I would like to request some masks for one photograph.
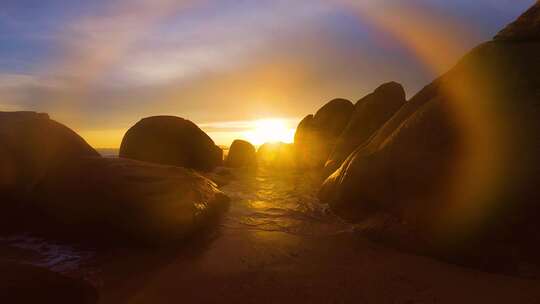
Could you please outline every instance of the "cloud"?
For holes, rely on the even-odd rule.
[[[48,38],[38,40],[54,53],[32,59],[40,63],[27,69],[12,62],[34,61],[13,55],[8,69],[0,61],[0,104],[3,109],[25,109],[49,112],[52,116],[79,131],[97,146],[117,146],[125,130],[142,117],[160,114],[180,115],[203,125],[217,121],[247,121],[268,117],[300,117],[313,112],[329,99],[341,97],[357,100],[383,82],[393,80],[403,82],[410,95],[453,63],[471,46],[488,37],[473,18],[444,13],[451,10],[446,2],[435,0],[411,0],[406,7],[402,1],[303,0],[293,1],[277,0],[241,1],[223,0],[185,1],[118,0],[114,1],[96,1],[88,12],[70,13],[70,17],[58,18],[58,24],[50,24],[38,35]],[[234,128],[214,125],[208,130],[217,136],[238,131]],[[458,7],[475,7],[480,4],[463,3],[457,1]],[[38,39],[32,35],[23,35],[25,39]],[[12,71],[11,64],[24,71]],[[10,23],[13,30],[23,26]],[[7,40],[17,36],[9,34]]]

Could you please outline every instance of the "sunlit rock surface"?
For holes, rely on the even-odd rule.
[[[256,150],[254,146],[250,143],[246,141],[240,140],[235,140],[232,144],[229,150],[225,164],[228,167],[238,168],[243,167],[247,167],[251,166],[256,165],[257,160],[256,155]]]
[[[523,40],[519,44],[503,39],[497,39],[481,45],[464,57],[453,69],[417,94],[364,146],[358,148],[324,184],[319,196],[339,214],[362,224],[369,233],[408,248],[479,266],[514,272],[526,272],[539,265],[540,224],[536,218],[540,210],[537,186],[540,182],[540,119],[538,109],[540,102],[540,43],[537,39]],[[514,23],[523,26],[538,16],[538,4],[523,16],[527,20]]]
[[[294,141],[294,145],[297,153],[298,164],[303,167],[322,167],[333,149],[338,138],[347,125],[354,109],[354,105],[350,101],[343,99],[336,99],[329,102],[324,106],[314,115],[309,115],[302,120],[297,128]]]
[[[213,141],[208,135],[192,122],[178,117],[170,116],[153,116],[155,117],[144,118],[128,130],[123,139],[119,153],[120,157],[155,163],[191,168],[202,171],[210,171],[222,164],[223,157],[223,153],[222,149],[215,145]]]
[[[71,279],[43,268],[7,261],[0,260],[0,302],[5,303],[43,303],[47,304],[70,303],[75,303],[86,304],[97,303],[98,299],[97,291],[87,283],[76,279]]]
[[[380,86],[374,92],[359,100],[356,104],[352,115],[346,127],[337,140],[335,147],[325,166],[327,172],[331,173],[338,168],[345,159],[359,146],[363,144],[406,103],[405,92],[402,86],[394,81]]]

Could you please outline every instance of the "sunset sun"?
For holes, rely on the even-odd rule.
[[[244,137],[254,145],[261,145],[268,142],[277,142],[292,143],[294,139],[295,128],[290,127],[284,119],[263,119],[254,121],[252,129],[244,133]]]

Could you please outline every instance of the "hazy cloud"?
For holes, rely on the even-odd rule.
[[[296,1],[274,0],[247,1],[217,0],[195,1],[152,0],[82,1],[78,3],[53,0],[46,5],[38,1],[24,0],[7,2],[0,10],[0,108],[8,110],[26,109],[49,112],[54,117],[78,130],[94,145],[118,145],[125,130],[142,117],[159,114],[181,115],[205,126],[223,143],[231,139],[218,132],[233,134],[236,128],[221,124],[213,125],[216,121],[246,121],[267,117],[286,117],[298,119],[314,111],[325,102],[335,97],[344,97],[355,101],[383,82],[393,80],[402,82],[410,95],[451,65],[470,47],[489,37],[533,2],[525,0],[507,1],[458,1],[420,0],[400,1],[300,0]],[[29,5],[38,11],[27,11]]]

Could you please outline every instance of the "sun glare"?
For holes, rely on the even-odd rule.
[[[254,145],[261,145],[268,142],[277,142],[292,143],[294,140],[295,129],[290,127],[285,120],[281,119],[264,119],[260,120],[254,121],[252,129],[244,133],[244,137]]]

